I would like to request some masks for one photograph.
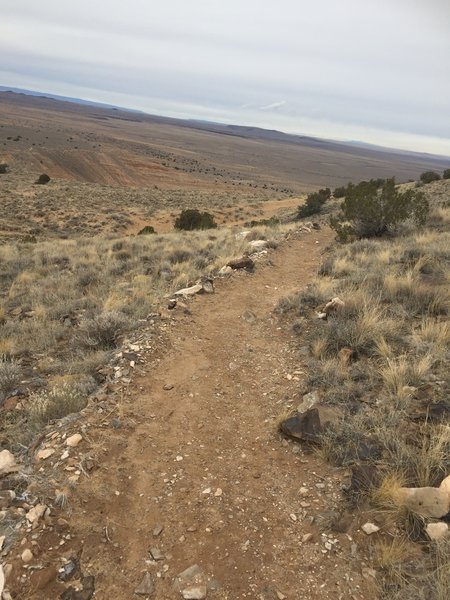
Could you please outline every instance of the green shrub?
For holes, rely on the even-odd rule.
[[[444,170],[442,178],[445,179],[450,179],[450,168]]]
[[[153,234],[157,233],[156,232],[153,226],[149,225],[145,225],[138,233],[138,235]]]
[[[308,195],[305,203],[303,206],[299,206],[296,218],[299,219],[311,216],[312,215],[320,213],[323,205],[331,196],[331,192],[329,188],[321,189],[317,192],[312,193]]]
[[[330,225],[337,233],[339,240],[345,242],[352,238],[379,237],[396,228],[401,223],[411,218],[416,225],[424,225],[429,209],[429,204],[423,193],[412,190],[400,192],[395,188],[395,178],[386,180],[381,190],[378,189],[377,180],[365,181],[355,185],[349,183],[345,199],[341,205],[341,213],[336,217],[330,218]]]
[[[174,228],[180,230],[185,230],[189,231],[201,229],[206,229],[217,228],[217,224],[214,220],[214,216],[207,212],[201,212],[196,209],[187,209],[182,211],[175,221]]]
[[[50,180],[50,178],[47,174],[43,173],[45,174],[41,174],[35,182],[35,184],[43,185],[47,184]]]
[[[8,171],[8,165],[5,163],[0,163],[0,174],[6,174]]]
[[[4,358],[0,360],[0,394],[6,395],[19,385],[22,378],[22,370],[20,366],[16,362],[5,360]]]
[[[431,171],[425,171],[427,172],[423,172],[420,176],[420,181],[421,181],[426,184],[435,181],[440,180],[440,176],[437,172]]]
[[[333,193],[334,198],[343,198],[346,194],[347,187],[345,186],[336,187]]]

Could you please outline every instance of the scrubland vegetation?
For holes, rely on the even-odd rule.
[[[406,191],[406,199],[421,204],[421,218],[415,221],[408,218],[410,211],[403,213],[402,226],[394,230],[386,226],[371,239],[364,239],[364,232],[359,230],[359,240],[339,246],[326,258],[315,281],[280,304],[279,310],[290,315],[302,346],[309,344],[308,375],[304,392],[317,391],[322,404],[333,407],[336,417],[323,434],[319,451],[324,458],[334,464],[352,467],[363,465],[366,480],[362,486],[349,492],[348,503],[375,516],[382,529],[372,549],[375,563],[380,572],[380,597],[389,600],[447,599],[450,576],[450,545],[447,538],[426,544],[421,552],[416,542],[426,542],[425,518],[396,505],[393,499],[399,487],[437,486],[450,472],[450,379],[449,374],[450,322],[450,190],[443,180],[424,186],[433,190],[427,197]],[[334,296],[345,303],[323,320],[317,318],[317,313]],[[390,189],[390,200],[403,206],[402,197]],[[383,182],[377,197],[382,196],[388,184]],[[425,225],[425,209],[429,200],[430,211]],[[352,225],[363,213],[354,213]],[[357,186],[350,186],[350,198]],[[376,197],[376,183],[371,186]]]
[[[247,241],[230,229],[132,236],[112,239],[86,238],[0,246],[0,357],[0,401],[19,388],[20,392],[36,391],[24,401],[26,411],[8,411],[8,419],[19,423],[22,433],[27,435],[48,420],[62,416],[81,406],[100,380],[99,369],[107,363],[111,352],[120,342],[122,336],[131,332],[150,314],[157,312],[161,302],[166,294],[194,283],[200,276],[216,272],[230,260],[248,250],[249,239],[278,238],[291,226],[280,226],[273,228],[256,227]],[[3,440],[13,443],[18,428],[6,427]]]

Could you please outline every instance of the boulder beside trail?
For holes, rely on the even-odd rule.
[[[243,269],[249,271],[253,271],[255,266],[254,261],[250,257],[246,256],[241,257],[230,261],[226,264],[234,270]]]

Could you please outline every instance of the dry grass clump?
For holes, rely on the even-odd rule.
[[[23,374],[21,366],[17,363],[13,361],[7,360],[3,356],[0,360],[0,397],[5,396],[20,384]]]
[[[214,274],[231,259],[249,250],[248,241],[235,230],[219,229],[212,231],[181,232],[168,234],[105,239],[99,237],[49,241],[31,244],[13,244],[0,246],[0,292],[2,299],[0,317],[0,354],[6,357],[0,364],[0,401],[19,384],[24,367],[26,380],[54,378],[60,375],[73,375],[75,383],[88,376],[101,381],[101,370],[121,338],[157,311],[166,294],[194,283],[200,276]],[[55,392],[43,392],[43,396],[34,397],[30,423],[38,424],[57,417],[82,404],[79,395],[60,388]],[[259,234],[279,240],[291,229],[291,225],[279,225],[274,227],[261,227]]]
[[[381,240],[362,240],[340,248],[326,260],[316,281],[283,305],[284,310],[293,310],[303,318],[294,325],[302,347],[307,342],[311,352],[306,390],[318,390],[322,403],[334,405],[341,417],[324,430],[320,452],[323,457],[339,465],[375,464],[377,476],[369,489],[350,490],[347,498],[365,508],[375,509],[394,538],[380,542],[374,549],[375,562],[384,579],[381,597],[387,600],[449,599],[448,587],[450,579],[450,545],[432,544],[427,561],[428,574],[412,574],[411,565],[421,567],[422,557],[414,554],[413,540],[424,540],[425,518],[396,505],[396,491],[400,487],[437,486],[450,471],[450,408],[448,404],[450,341],[450,233],[442,228],[405,236]],[[329,313],[325,322],[316,317],[325,302],[337,296],[346,304]],[[439,580],[442,574],[446,580],[446,590]],[[431,588],[431,572],[436,584]]]
[[[87,400],[87,396],[78,386],[68,383],[64,383],[49,390],[44,390],[31,394],[29,401],[30,403],[27,418],[27,424],[32,430],[37,430],[49,423],[50,421],[62,418],[68,415],[79,411],[86,406]]]

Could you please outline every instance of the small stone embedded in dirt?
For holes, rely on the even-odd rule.
[[[301,404],[297,408],[297,412],[303,413],[312,408],[319,403],[320,399],[317,391],[313,391],[303,395]]]
[[[154,537],[158,537],[162,532],[164,528],[164,526],[160,524],[159,524],[155,526],[152,533]]]
[[[221,497],[223,493],[223,492],[221,488],[217,488],[215,492],[214,491],[214,496],[217,497]]]
[[[71,557],[67,563],[63,567],[62,571],[58,575],[58,579],[62,581],[68,581],[74,578],[75,576],[80,574],[79,563],[76,557]]]
[[[166,383],[163,387],[163,388],[165,391],[169,391],[173,389],[174,387],[174,385],[169,383]]]
[[[227,266],[231,267],[233,270],[244,269],[248,271],[253,271],[255,266],[255,265],[254,261],[250,258],[245,256],[235,259],[232,260],[227,263]]]
[[[376,525],[372,523],[368,522],[361,527],[361,529],[368,535],[370,535],[379,531],[381,529]]]
[[[0,475],[16,472],[19,468],[17,464],[14,455],[6,449],[0,452]]]
[[[313,442],[319,442],[323,430],[317,408],[312,408],[301,414],[298,414],[283,421],[280,426],[282,433],[297,440]]]
[[[175,299],[170,299],[168,302],[167,308],[170,310],[174,310],[177,305],[177,300]]]
[[[82,590],[78,590],[71,586],[71,587],[61,594],[60,599],[63,600],[90,600],[94,594],[95,590],[95,580],[94,576],[87,576],[81,578]]]
[[[77,433],[76,433],[66,439],[66,445],[70,447],[76,447],[82,440],[83,439],[81,434]]]
[[[55,453],[55,449],[53,448],[46,448],[39,451],[38,452],[36,456],[37,456],[37,459],[41,460],[45,460],[51,456]]]
[[[38,504],[31,509],[30,509],[26,515],[27,520],[33,525],[33,524],[37,524],[37,523],[41,517],[42,518],[44,514],[47,509],[47,506],[43,504]]]
[[[174,587],[177,591],[181,592],[185,588],[194,586],[202,583],[201,579],[203,578],[203,572],[199,565],[195,564],[178,574],[174,581]]]
[[[313,534],[311,533],[307,533],[302,536],[302,542],[305,543],[309,542],[313,537]]]
[[[164,559],[164,555],[159,548],[155,547],[151,547],[149,551],[152,557],[155,561],[159,561]]]
[[[32,561],[33,557],[33,554],[31,550],[27,548],[27,549],[24,550],[21,555],[21,558],[24,563],[28,563]]]
[[[203,600],[207,595],[207,589],[205,585],[196,586],[185,588],[182,592],[183,598],[186,600]]]
[[[146,572],[142,580],[135,590],[135,594],[140,595],[151,595],[154,591],[154,586],[150,573]]]

